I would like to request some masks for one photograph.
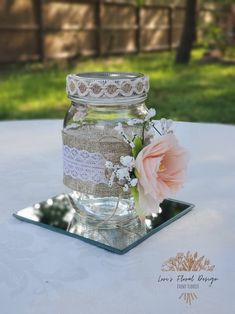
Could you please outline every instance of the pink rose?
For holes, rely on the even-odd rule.
[[[154,140],[148,145],[141,150],[136,159],[136,167],[138,174],[138,179],[139,204],[142,209],[148,212],[158,212],[159,206],[160,203],[173,192],[178,191],[183,184],[188,157],[186,152],[178,143],[176,137],[172,134],[166,134]]]

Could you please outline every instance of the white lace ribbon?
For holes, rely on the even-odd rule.
[[[98,153],[89,152],[85,150],[81,150],[77,148],[64,145],[63,148],[64,170],[64,174],[67,176],[71,176],[73,179],[80,180],[86,182],[90,182],[94,184],[99,184],[101,183],[108,184],[108,180],[105,175],[105,165],[106,161],[102,154]]]

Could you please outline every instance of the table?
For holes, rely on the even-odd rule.
[[[0,203],[0,314],[54,314],[133,313],[144,314],[169,313],[226,314],[235,313],[235,189],[235,127],[227,125],[194,123],[175,123],[175,131],[181,142],[190,152],[191,158],[187,180],[183,189],[173,197],[195,204],[195,208],[185,216],[159,232],[125,255],[116,255],[78,240],[55,233],[36,226],[19,221],[11,216],[15,211],[29,205],[65,191],[62,181],[62,155],[61,136],[62,120],[36,120],[28,121],[0,122],[0,176],[1,180]],[[159,276],[170,275],[161,271],[163,262],[181,252],[186,253],[188,250],[206,256],[215,267],[212,274],[219,279],[212,287],[201,286],[197,291],[197,299],[190,305],[179,298],[181,291],[175,284],[158,283]]]

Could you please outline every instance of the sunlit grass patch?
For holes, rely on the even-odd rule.
[[[62,118],[69,104],[65,91],[65,78],[68,73],[75,73],[85,71],[126,71],[143,72],[150,77],[151,87],[147,103],[148,107],[156,107],[160,116],[164,116],[186,121],[201,121],[231,123],[235,123],[235,66],[217,63],[207,64],[200,62],[204,50],[198,49],[193,51],[192,62],[187,66],[174,65],[174,52],[151,53],[146,54],[90,59],[83,58],[66,65],[66,62],[50,63],[46,66],[36,63],[4,67],[0,75],[0,119],[54,118]]]

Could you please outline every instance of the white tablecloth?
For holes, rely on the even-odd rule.
[[[17,220],[11,215],[17,210],[65,191],[62,181],[62,162],[61,133],[62,121],[56,120],[1,122],[0,127],[0,260],[0,314],[51,314],[136,313],[141,314],[174,313],[230,314],[235,313],[235,148],[235,127],[215,124],[177,123],[175,129],[180,142],[190,150],[191,158],[187,180],[183,189],[173,197],[196,204],[195,208],[182,218],[160,231],[126,254],[119,256],[75,239],[29,224]],[[205,255],[215,267],[214,275],[220,279],[210,288],[198,289],[198,299],[190,305],[179,299],[180,291],[173,285],[164,285],[157,282],[164,261],[180,252],[196,252],[200,255]]]

